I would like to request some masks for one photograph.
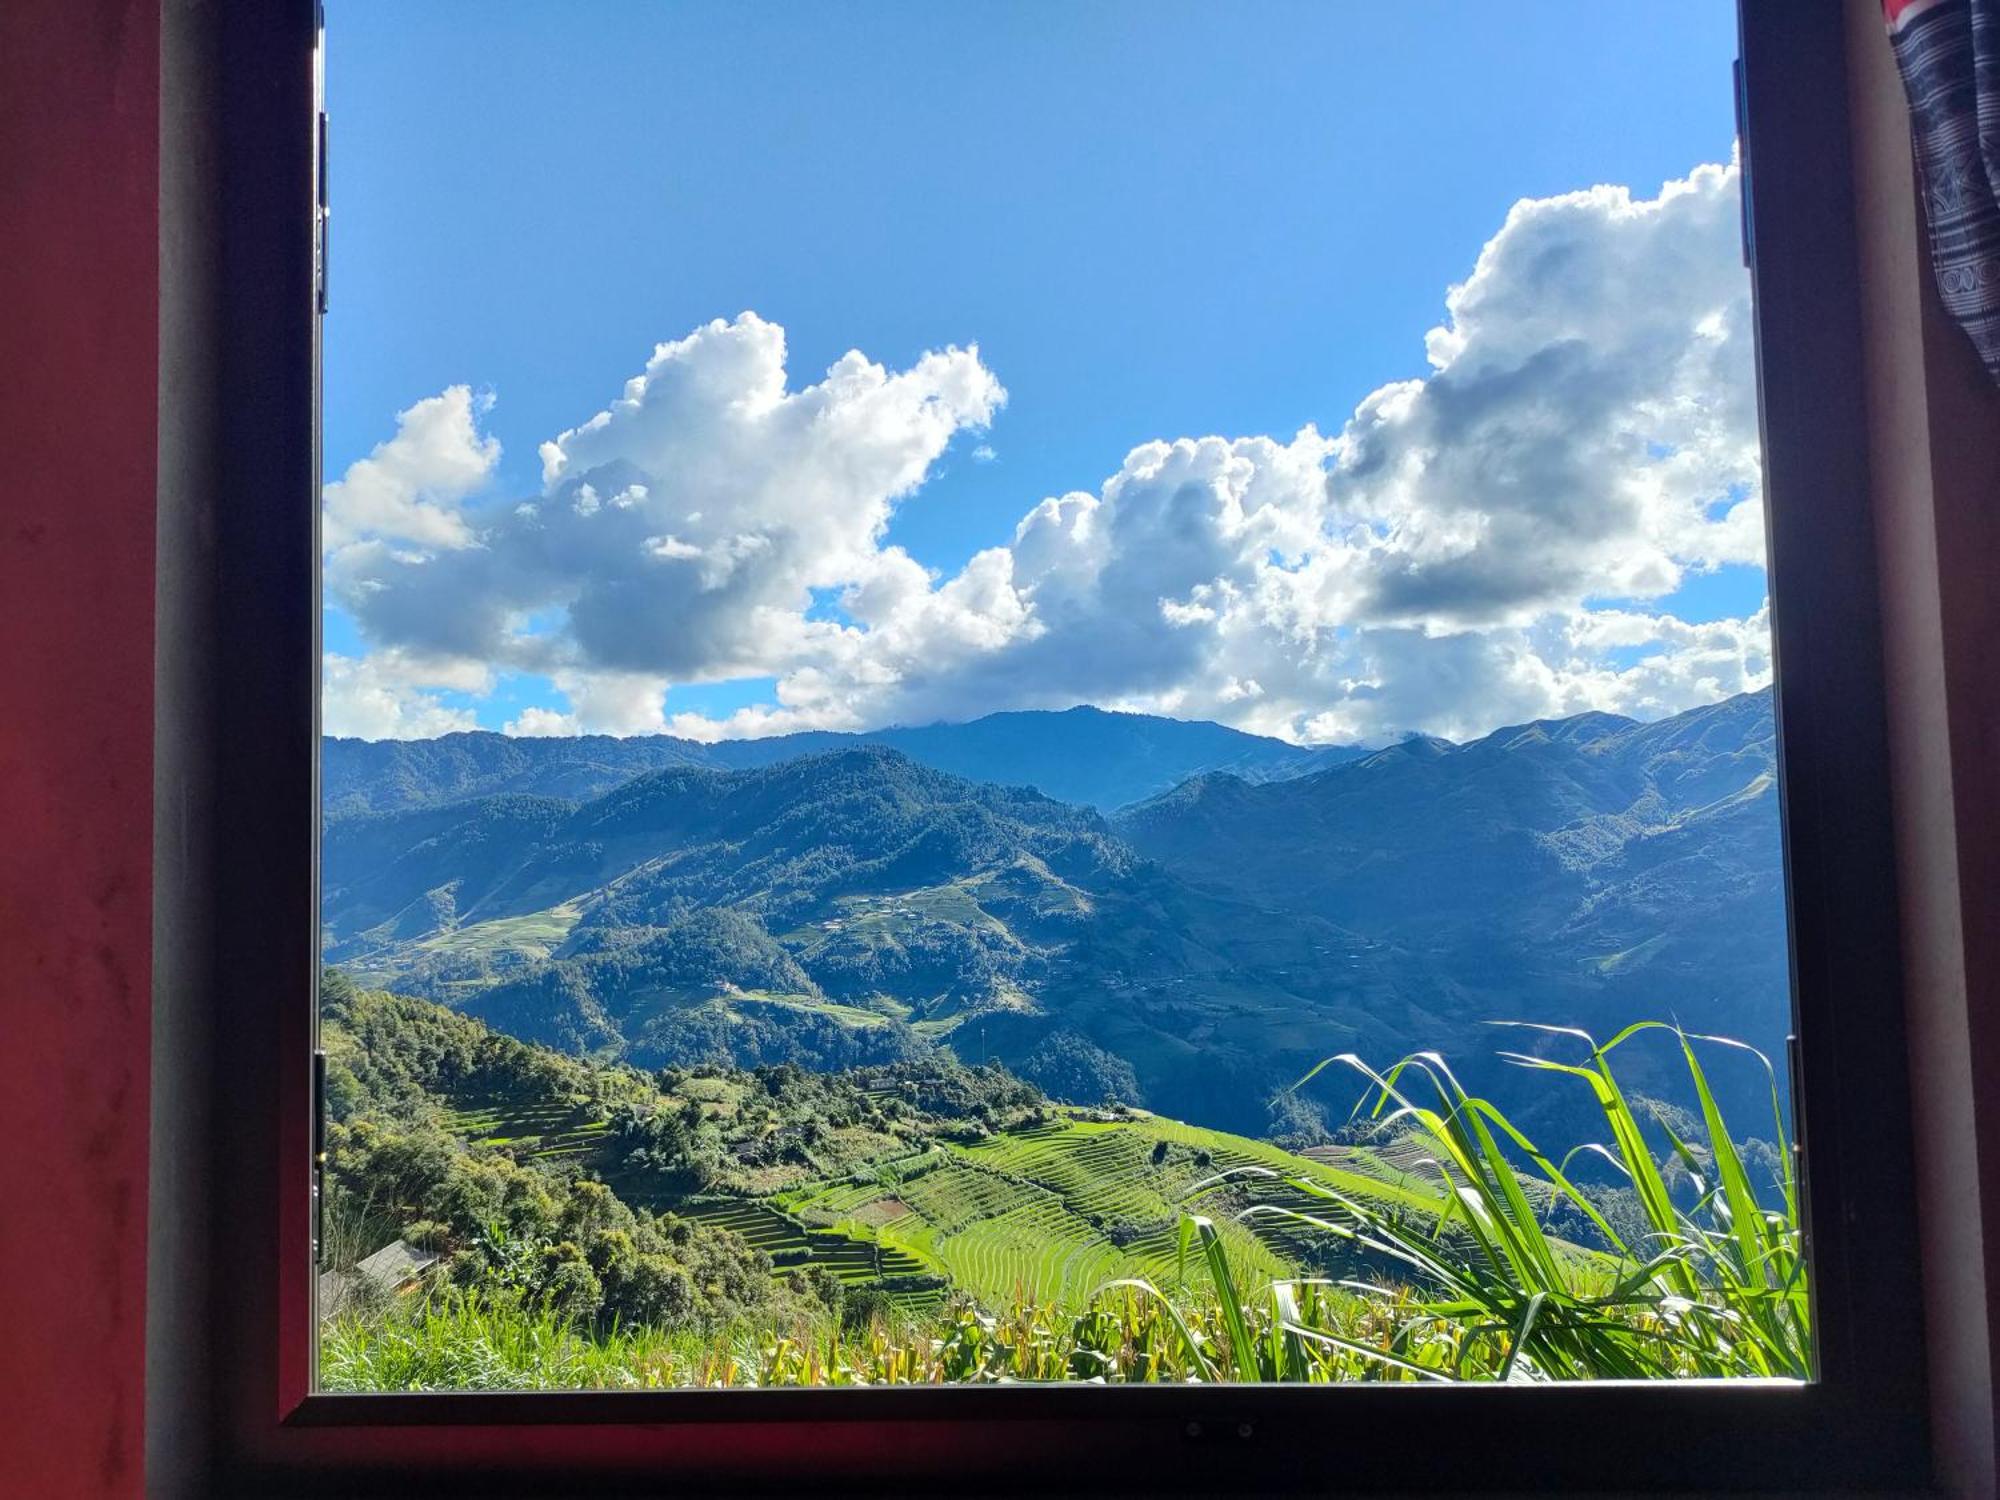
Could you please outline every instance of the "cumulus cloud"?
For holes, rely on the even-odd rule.
[[[572,704],[569,712],[531,706],[504,727],[506,733],[532,737],[547,737],[591,733],[633,735],[667,732],[668,725],[662,708],[667,686],[658,678],[646,673],[558,671],[553,674],[553,684]]]
[[[374,740],[431,737],[478,727],[472,709],[447,705],[432,688],[445,688],[480,696],[492,688],[491,676],[478,662],[414,660],[392,649],[357,658],[327,652],[322,658],[322,723],[325,734]]]
[[[581,732],[575,715],[539,706],[531,706],[503,726],[503,732],[512,736],[531,738],[573,736]]]
[[[454,549],[471,545],[474,538],[461,509],[463,501],[487,482],[501,454],[498,440],[478,434],[475,418],[490,406],[490,397],[475,397],[468,386],[456,385],[399,413],[396,434],[349,467],[342,478],[326,486],[323,495],[323,540],[330,549],[341,550],[363,538],[434,548]]]
[[[896,374],[851,352],[803,391],[787,390],[783,330],[749,313],[662,346],[610,407],[543,446],[543,495],[471,519],[453,511],[461,531],[345,527],[327,562],[328,589],[370,638],[429,656],[501,663],[586,684],[647,673],[655,682],[718,680],[804,664],[840,626],[807,617],[816,591],[863,587],[908,560],[881,542],[896,504],[919,486],[958,431],[984,427],[1006,396],[973,349],[936,351]],[[609,697],[630,698],[628,681]]]
[[[1375,737],[1415,728],[1463,736],[1508,721],[1593,708],[1659,715],[1770,680],[1766,618],[1688,624],[1655,607],[1693,572],[1763,560],[1747,282],[1737,257],[1736,167],[1704,166],[1647,199],[1615,186],[1515,205],[1425,340],[1430,374],[1377,388],[1329,432],[1147,442],[1096,488],[1041,499],[1007,535],[948,575],[933,573],[888,540],[891,520],[961,434],[984,434],[1006,397],[975,348],[938,350],[895,373],[852,352],[812,385],[790,388],[782,330],[748,312],[662,346],[607,409],[542,446],[542,493],[504,505],[468,505],[498,456],[462,386],[404,412],[396,436],[329,490],[328,588],[372,642],[414,661],[529,670],[554,681],[569,709],[528,711],[508,727],[522,733],[671,731],[701,737],[969,717],[1003,707],[1098,705],[1213,719],[1306,741]],[[776,701],[717,719],[673,711],[673,684],[774,677]]]
[[[1333,487],[1336,505],[1387,532],[1357,605],[1364,617],[1437,626],[1519,623],[1594,595],[1645,599],[1673,592],[1687,568],[1762,561],[1761,507],[1749,493],[1758,476],[1747,275],[1739,264],[1735,168],[1705,167],[1646,201],[1614,187],[1517,204],[1466,280],[1447,295],[1448,321],[1428,335],[1429,378],[1383,387],[1365,400],[1344,432]]]

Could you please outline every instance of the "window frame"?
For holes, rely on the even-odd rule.
[[[156,1046],[156,1071],[189,1160],[153,1207],[164,1233],[211,1249],[182,1282],[153,1290],[176,1346],[155,1352],[153,1400],[192,1423],[187,1459],[216,1490],[540,1493],[559,1489],[897,1483],[1152,1490],[1893,1488],[1926,1484],[1930,1466],[1882,664],[1867,456],[1842,7],[1742,0],[1739,87],[1756,320],[1795,1019],[1794,1078],[1820,1374],[1813,1383],[1708,1382],[1521,1387],[1051,1387],[362,1396],[313,1394],[310,1241],[317,915],[319,575],[315,247],[317,8],[313,0],[166,9],[162,121],[206,119],[193,154],[169,163],[175,130],[163,134],[162,412],[175,411],[185,450],[176,469],[163,439],[160,618],[182,661],[177,691],[160,693],[158,736],[198,857],[158,873],[168,914],[155,936],[163,973],[181,987]],[[170,243],[193,270],[167,278]],[[1482,1435],[1454,1448],[1438,1432]]]

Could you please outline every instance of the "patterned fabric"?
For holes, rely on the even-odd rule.
[[[1892,45],[1909,102],[1918,175],[1921,183],[1935,276],[1944,306],[1970,336],[1989,372],[2000,382],[2000,0],[1884,0]]]

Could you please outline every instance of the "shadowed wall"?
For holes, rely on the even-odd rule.
[[[7,1492],[23,1496],[135,1495],[141,1492],[150,986],[158,126],[158,6],[145,0],[9,0],[0,7],[0,444],[7,462],[0,488],[0,851],[0,1442]]]

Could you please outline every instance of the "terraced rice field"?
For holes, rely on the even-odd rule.
[[[1030,1254],[1030,1286],[1040,1295],[1075,1305],[1106,1280],[1134,1276],[1169,1285],[1179,1276],[1178,1221],[1196,1183],[1225,1163],[1199,1161],[1192,1150],[1176,1152],[1150,1121],[1114,1124],[1074,1121],[1001,1137],[961,1150],[965,1160],[979,1171],[1027,1186],[1059,1207],[1053,1212],[1045,1203],[995,1224],[974,1223],[960,1239],[971,1241],[965,1253],[983,1267],[998,1256]],[[1239,1278],[1251,1286],[1288,1273],[1293,1263],[1225,1215],[1217,1218]]]
[[[983,1301],[996,1303],[1022,1295],[1078,1307],[1108,1280],[1134,1276],[1170,1286],[1180,1273],[1177,1224],[1198,1183],[1229,1168],[1253,1165],[1315,1177],[1343,1190],[1421,1211],[1434,1210],[1437,1199],[1357,1153],[1336,1161],[1309,1161],[1265,1144],[1155,1118],[1118,1122],[1066,1120],[934,1154],[878,1181],[845,1182],[788,1194],[782,1202],[793,1222],[876,1242],[885,1251],[901,1249]],[[1246,1228],[1230,1212],[1248,1199],[1242,1192],[1210,1206],[1240,1283],[1251,1288],[1291,1272],[1323,1247],[1274,1222]],[[1266,1202],[1300,1196],[1260,1184],[1254,1194]]]
[[[959,1284],[981,1295],[1003,1300],[1021,1296],[1078,1307],[1104,1282],[1131,1273],[1127,1257],[1091,1222],[1047,1189],[1013,1183],[975,1168],[956,1168],[933,1173],[911,1185],[910,1200],[925,1217],[944,1221],[928,1234],[932,1252]],[[913,1233],[900,1219],[884,1231],[899,1238]]]
[[[735,1231],[783,1270],[821,1264],[850,1285],[940,1275],[989,1306],[1023,1297],[1078,1308],[1109,1280],[1137,1277],[1171,1288],[1179,1277],[1178,1218],[1188,1208],[1209,1212],[1224,1238],[1238,1284],[1248,1289],[1292,1273],[1325,1248],[1323,1237],[1301,1236],[1278,1222],[1246,1227],[1233,1216],[1252,1196],[1271,1202],[1293,1197],[1267,1183],[1197,1202],[1197,1185],[1221,1172],[1252,1165],[1316,1178],[1350,1192],[1422,1211],[1435,1209],[1436,1196],[1397,1154],[1330,1147],[1303,1158],[1264,1143],[1144,1115],[1116,1122],[1067,1118],[971,1144],[931,1147],[845,1180],[809,1184],[768,1198],[717,1196],[672,1205],[672,1211]],[[580,1102],[491,1098],[460,1100],[450,1126],[476,1142],[510,1145],[534,1158],[585,1154],[603,1141],[608,1125]],[[901,1292],[898,1301],[935,1303],[939,1292]]]
[[[727,1003],[768,1005],[792,1010],[822,1014],[850,1028],[868,1029],[886,1026],[892,1018],[889,1013],[838,1002],[820,997],[751,990],[732,991],[726,998]]]
[[[476,956],[515,954],[532,959],[544,958],[564,941],[581,916],[581,906],[572,900],[531,914],[469,923],[421,939],[412,946],[421,951]]]
[[[531,1102],[514,1099],[491,1097],[465,1100],[447,1116],[447,1127],[476,1144],[514,1146],[521,1155],[542,1160],[581,1155],[601,1144],[609,1123],[597,1117],[587,1104],[563,1101]]]
[[[731,1230],[768,1255],[779,1269],[796,1269],[811,1265],[824,1266],[843,1282],[861,1285],[886,1278],[933,1275],[937,1269],[902,1246],[852,1236],[832,1229],[814,1229],[762,1200],[741,1198],[691,1199],[674,1210],[680,1215]],[[917,1293],[898,1299],[911,1303],[936,1301],[937,1293]]]

